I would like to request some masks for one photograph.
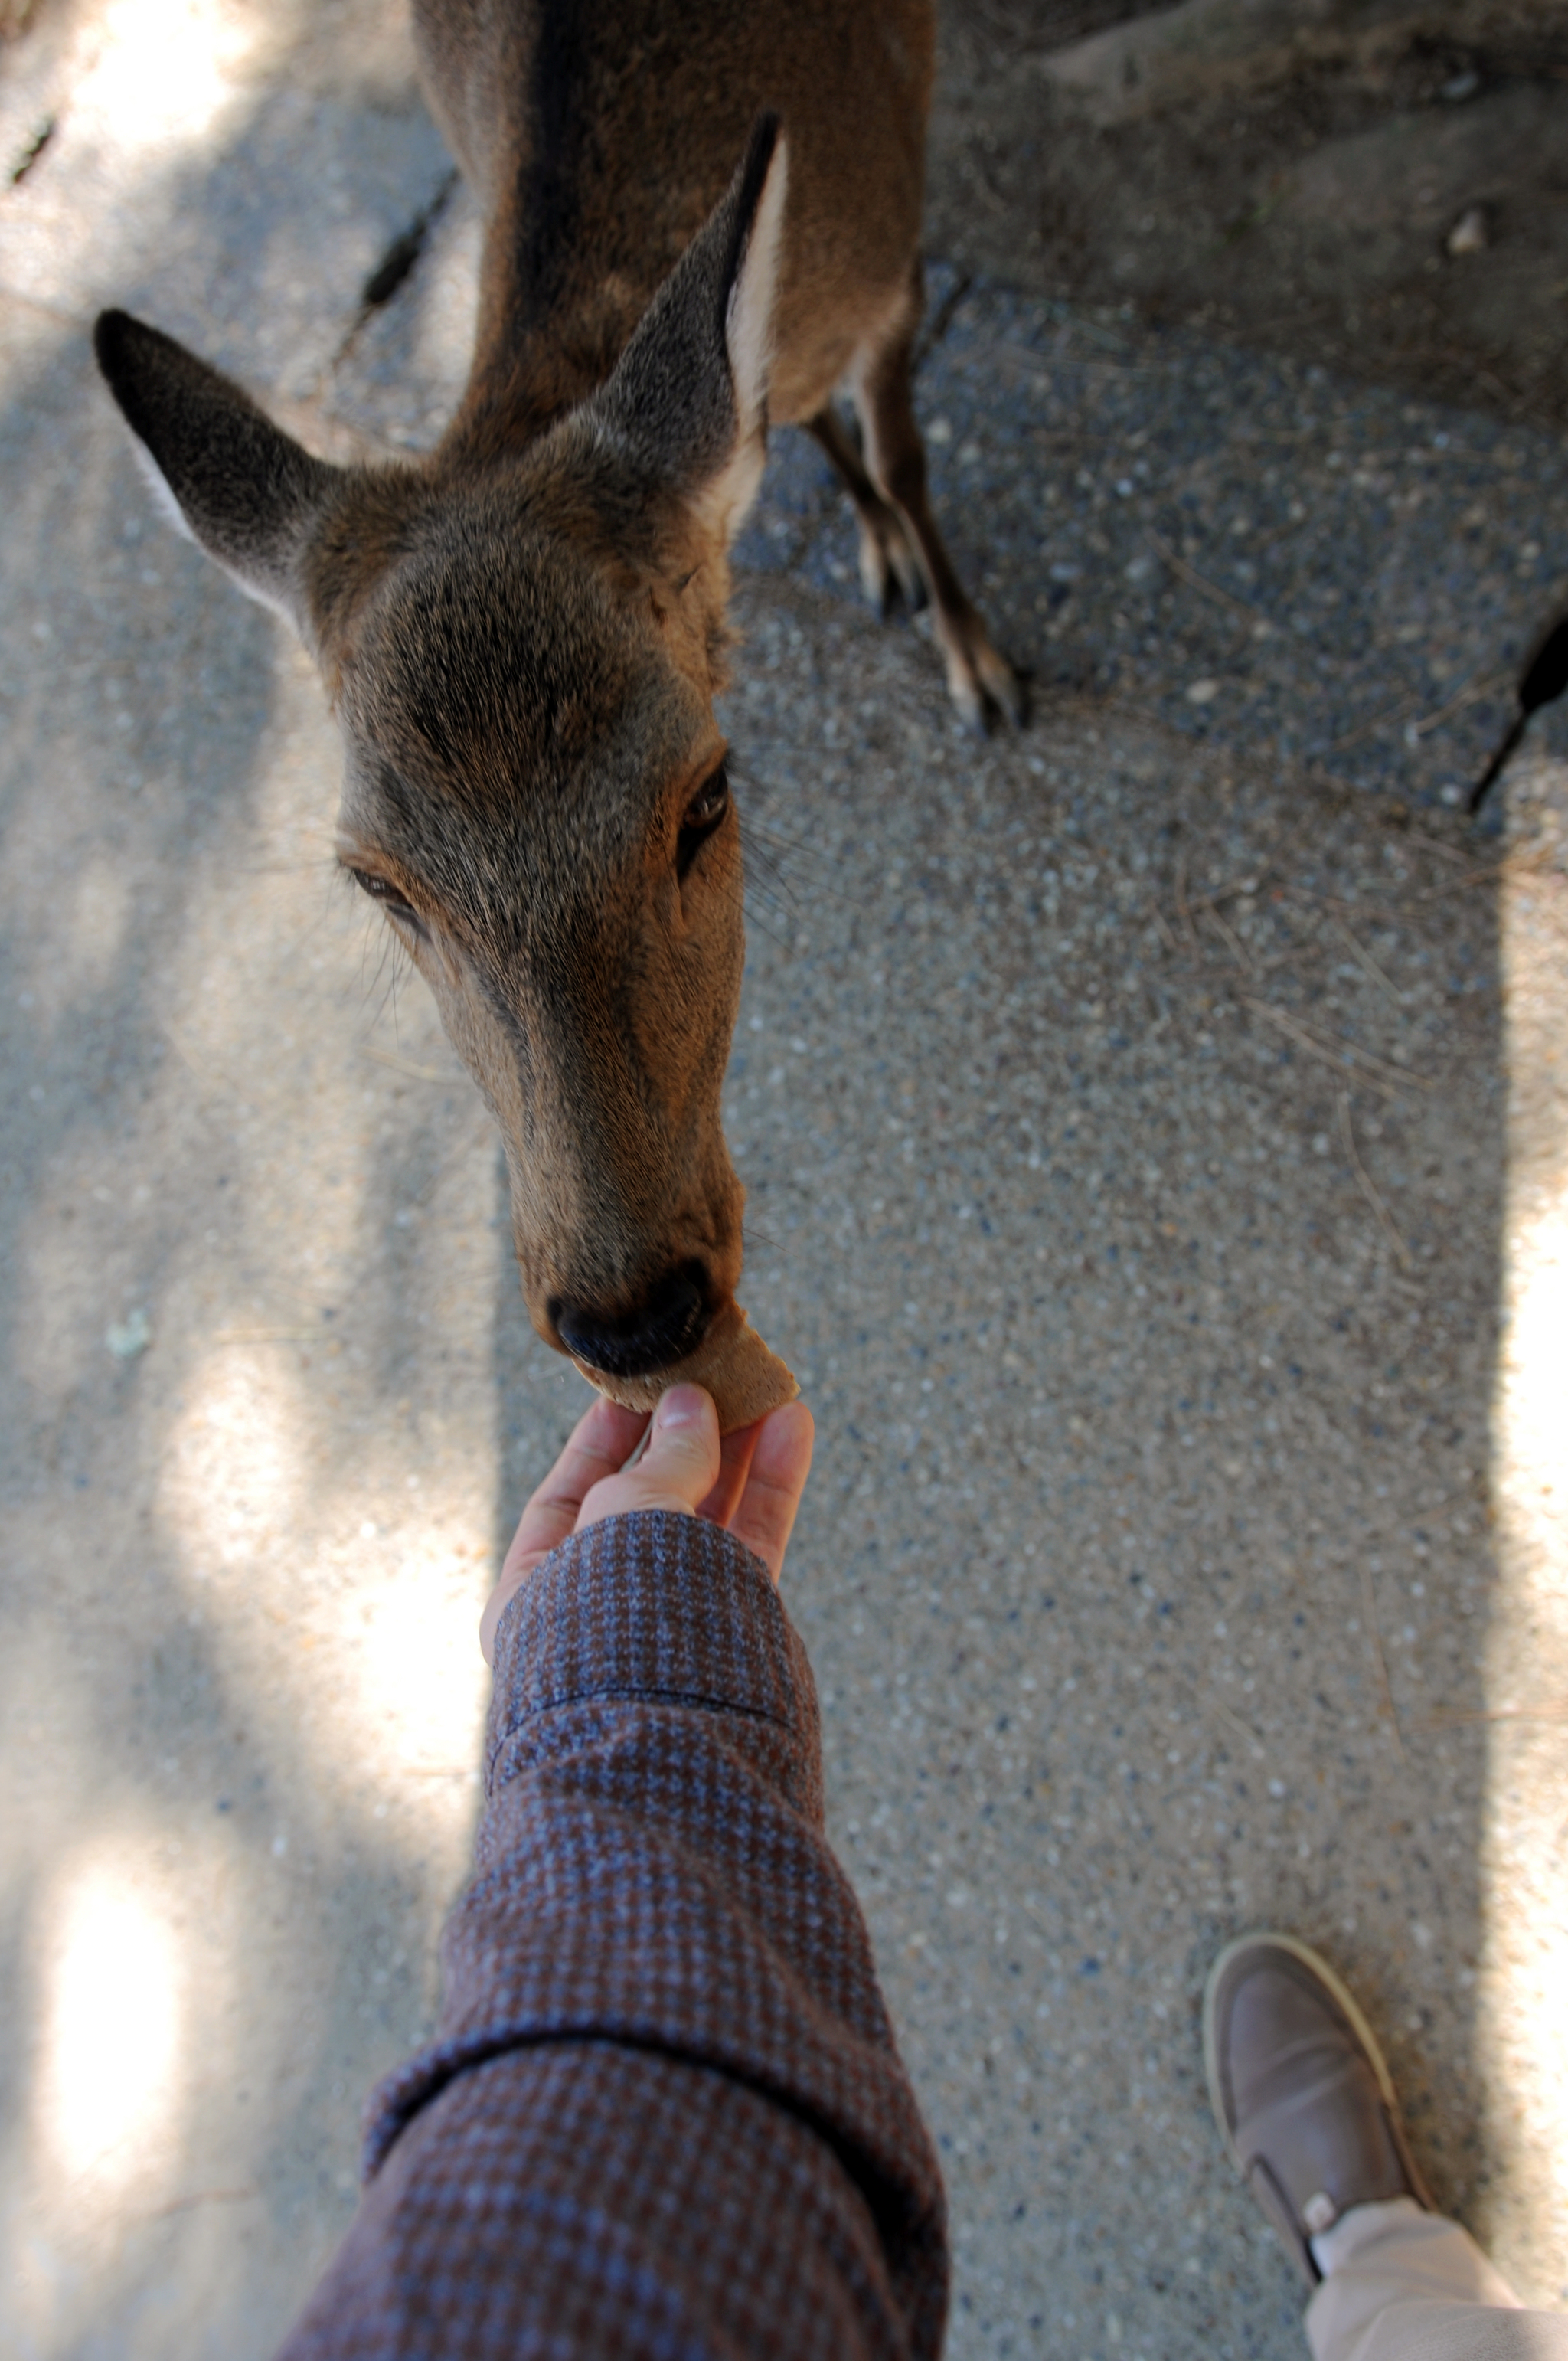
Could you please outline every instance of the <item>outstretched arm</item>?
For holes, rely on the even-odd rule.
[[[774,1587],[810,1457],[810,1416],[794,1405],[720,1448],[708,1398],[679,1388],[660,1405],[642,1458],[624,1466],[646,1422],[602,1403],[588,1413],[526,1512],[484,1626],[495,1675],[476,1873],[444,1935],[445,1996],[436,2041],[376,2093],[367,2127],[367,2188],[355,2225],[285,2351],[286,2361],[435,2353],[460,2361],[541,2355],[845,2361],[937,2355],[946,2311],[948,2258],[940,2176],[884,2012],[864,1921],[823,1835],[818,1724],[810,1669]]]

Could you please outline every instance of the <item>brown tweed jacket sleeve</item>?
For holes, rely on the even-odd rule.
[[[692,1518],[649,1511],[601,1523],[552,1553],[510,1606],[499,1628],[476,1872],[444,1937],[444,2001],[436,2041],[376,2092],[367,2117],[366,2194],[349,2235],[286,2348],[286,2361],[910,2361],[939,2351],[948,2289],[945,2204],[936,2158],[897,2054],[859,1906],[824,1838],[818,1719],[810,1666],[763,1567],[729,1536]]]

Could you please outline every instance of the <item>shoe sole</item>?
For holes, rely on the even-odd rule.
[[[1353,1994],[1322,1956],[1297,1938],[1261,1929],[1232,1940],[1213,1962],[1205,1984],[1202,2016],[1205,2071],[1214,2119],[1227,2152],[1239,2175],[1245,2179],[1245,2167],[1236,2148],[1223,2106],[1217,2050],[1215,2004],[1220,1983],[1228,1967],[1244,1953],[1259,1949],[1282,1950],[1293,1956],[1320,1981],[1348,2022],[1375,2074],[1392,2125],[1400,2157],[1418,2193],[1426,2187],[1409,2155],[1394,2083],[1380,2046]]]

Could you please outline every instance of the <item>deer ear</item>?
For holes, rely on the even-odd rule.
[[[760,116],[731,186],[650,305],[606,386],[589,408],[644,480],[651,477],[676,493],[726,544],[739,529],[760,484],[764,460],[787,182],[787,145],[775,115]]]
[[[137,440],[137,453],[155,491],[178,525],[216,559],[250,595],[280,612],[305,636],[308,623],[300,562],[305,542],[330,499],[339,471],[315,458],[272,423],[240,388],[170,338],[118,310],[101,313],[94,328],[94,348],[100,368]]]

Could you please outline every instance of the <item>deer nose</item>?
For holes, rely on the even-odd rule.
[[[550,1307],[559,1336],[572,1356],[607,1375],[633,1378],[663,1368],[685,1357],[696,1348],[709,1322],[705,1270],[700,1264],[689,1263],[664,1274],[650,1287],[641,1302],[628,1312],[613,1313],[570,1301],[555,1301]]]

